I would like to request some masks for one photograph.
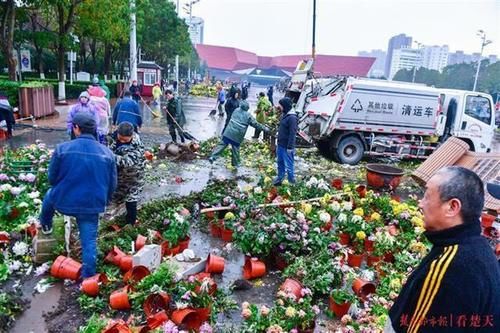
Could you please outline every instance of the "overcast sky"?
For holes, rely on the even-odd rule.
[[[360,50],[382,49],[386,50],[389,38],[400,33],[404,33],[421,43],[428,45],[448,45],[451,51],[462,50],[468,53],[479,52],[481,44],[480,38],[476,36],[477,29],[483,29],[493,42],[485,48],[484,55],[495,54],[500,55],[500,0],[317,0],[317,23],[316,46],[317,54],[356,55]],[[204,44],[236,47],[262,55],[309,54],[311,49],[313,0],[202,0],[193,6],[193,15],[201,17],[205,20]],[[182,5],[188,0],[180,0]]]

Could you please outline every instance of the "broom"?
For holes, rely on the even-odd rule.
[[[165,106],[164,109],[165,110],[167,115],[172,119],[174,123],[182,133],[185,138],[192,141],[199,141],[189,133],[182,128],[175,119],[169,112],[167,108]]]
[[[216,115],[218,106],[219,105],[219,101],[217,101],[216,104],[215,108],[210,111],[209,116],[213,117],[214,116]]]

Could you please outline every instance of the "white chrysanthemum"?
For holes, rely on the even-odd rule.
[[[348,201],[344,201],[342,204],[342,210],[349,211],[353,210],[352,209],[352,202]]]
[[[326,223],[330,222],[331,218],[330,214],[326,212],[322,211],[319,215],[319,219],[324,223]]]
[[[21,242],[17,241],[19,242],[16,242],[12,249],[13,253],[17,256],[23,256],[27,254],[29,248],[27,243]]]
[[[331,209],[335,212],[339,211],[341,208],[341,206],[339,202],[335,201],[329,205],[330,209]]]

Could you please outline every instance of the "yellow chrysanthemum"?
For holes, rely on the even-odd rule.
[[[422,228],[424,225],[424,223],[422,219],[416,216],[413,216],[411,219],[412,224],[416,227],[418,227]]]
[[[266,176],[264,179],[264,183],[267,184],[271,183],[272,181],[272,179],[271,178]]]
[[[301,206],[301,211],[307,215],[311,213],[312,209],[312,205],[308,203],[302,203]]]
[[[235,215],[231,212],[227,212],[224,217],[225,220],[233,220],[235,217]]]
[[[379,221],[381,219],[381,215],[379,213],[375,212],[371,214],[371,220],[375,221]]]
[[[396,278],[392,279],[391,279],[389,284],[390,288],[394,290],[399,290],[397,289],[401,288],[401,283],[400,279]]]
[[[287,307],[286,312],[285,310],[285,315],[288,317],[294,317],[296,313],[296,312],[295,308],[291,307]]]
[[[359,231],[356,233],[356,237],[361,240],[364,240],[366,237],[366,235],[364,231]]]
[[[363,209],[359,207],[360,208],[357,208],[352,212],[356,215],[363,217],[364,215],[364,213]]]

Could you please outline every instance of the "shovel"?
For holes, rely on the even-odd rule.
[[[182,128],[175,119],[169,112],[168,109],[164,108],[165,111],[168,117],[169,117],[172,119],[174,123],[182,133],[185,138],[192,141],[199,141],[189,133]]]

